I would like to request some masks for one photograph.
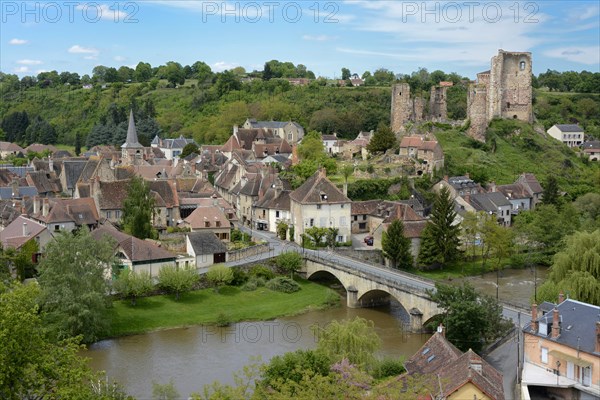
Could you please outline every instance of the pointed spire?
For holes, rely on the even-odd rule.
[[[130,110],[129,122],[126,141],[121,147],[124,148],[140,148],[144,147],[138,142],[138,139],[134,119],[133,112],[134,111]]]

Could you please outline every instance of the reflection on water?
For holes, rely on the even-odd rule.
[[[344,298],[340,307],[269,321],[240,323],[224,328],[205,326],[166,330],[99,342],[91,346],[85,355],[91,358],[92,368],[107,371],[108,375],[123,384],[128,393],[140,399],[151,399],[153,381],[166,383],[172,378],[181,396],[187,396],[192,392],[201,390],[203,385],[218,380],[225,383],[232,383],[231,374],[249,363],[251,357],[261,356],[264,362],[274,356],[298,349],[314,348],[317,340],[310,327],[315,324],[323,328],[333,320],[342,320],[359,316],[373,321],[382,342],[381,355],[388,357],[411,356],[428,339],[429,335],[407,334],[402,333],[402,321],[407,315],[405,310],[398,304],[372,309],[348,309]]]

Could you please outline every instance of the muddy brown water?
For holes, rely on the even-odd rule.
[[[350,319],[357,316],[373,321],[377,332],[382,340],[381,357],[411,357],[431,335],[403,333],[402,327],[408,316],[402,306],[393,302],[389,306],[374,308],[350,309],[345,306],[345,298],[341,298],[341,306],[269,321],[237,323],[225,328],[202,326],[166,330],[102,341],[91,345],[84,355],[91,358],[90,364],[94,369],[106,371],[108,375],[122,384],[128,393],[141,400],[152,398],[152,382],[168,383],[171,379],[183,399],[193,392],[200,392],[203,386],[217,380],[223,383],[233,383],[232,374],[251,362],[251,358],[260,356],[265,362],[274,356],[299,349],[307,349],[316,347],[316,338],[311,329],[314,324],[322,327],[334,320]],[[533,269],[503,271],[500,277],[500,299],[527,304],[534,290]],[[490,273],[482,276],[469,277],[468,281],[480,291],[494,296],[496,291],[496,273]],[[538,268],[536,274],[539,287],[547,275],[546,268]],[[460,279],[452,282],[458,284]]]

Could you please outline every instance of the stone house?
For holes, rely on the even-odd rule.
[[[597,399],[600,392],[600,322],[598,318],[600,311],[599,306],[568,299],[561,293],[557,304],[546,302],[539,305],[532,304],[531,322],[523,327],[524,345],[524,361],[521,382],[522,394],[528,398],[540,398]]]
[[[304,137],[304,129],[298,123],[290,121],[285,122],[283,121],[257,121],[254,119],[247,119],[241,127],[245,129],[271,129],[276,135],[290,143],[298,143]]]
[[[543,189],[541,185],[534,174],[530,173],[523,173],[517,179],[516,183],[523,185],[526,191],[531,195],[532,199],[531,208],[535,208],[536,205],[541,202],[543,194]]]
[[[154,137],[151,143],[151,148],[156,148],[161,150],[167,160],[171,160],[179,158],[179,155],[183,152],[183,148],[188,144],[196,144],[193,139],[188,139],[180,135],[180,137],[173,139],[161,139],[157,136]]]
[[[338,141],[337,135],[335,132],[332,134],[325,134],[321,135],[324,147],[324,150],[329,154],[336,154],[338,153],[334,153],[334,148],[336,145]]]
[[[339,147],[344,160],[351,160],[355,157],[359,155],[362,160],[367,160],[369,152],[368,153],[367,147],[370,141],[374,134],[373,130],[369,131],[371,132],[361,131],[354,140],[348,142],[344,142],[343,147]]]
[[[324,169],[320,169],[308,179],[298,188],[290,193],[290,212],[295,235],[294,241],[301,243],[302,234],[308,229],[314,226],[329,228],[338,228],[337,242],[345,242],[351,240],[351,200],[326,177]]]
[[[443,151],[438,142],[434,140],[430,141],[426,141],[421,137],[416,136],[412,137],[403,137],[400,144],[399,155],[412,158],[418,161],[416,172],[417,175],[428,174],[432,174],[437,170],[443,169],[444,165],[444,156]]]
[[[82,198],[74,199],[52,198],[53,199],[33,197],[33,212],[30,217],[45,226],[52,232],[56,232],[65,231],[70,232],[80,227],[84,226],[91,230],[97,228],[100,217],[94,199],[92,198]]]
[[[444,328],[441,324],[432,337],[409,359],[405,363],[406,373],[397,378],[400,381],[411,375],[431,376],[429,384],[439,390],[438,394],[435,398],[451,400],[474,399],[501,400],[505,399],[502,374],[482,358],[471,350],[463,353],[445,338]],[[434,398],[432,395],[425,398]]]
[[[215,235],[219,239],[224,242],[229,242],[230,240],[231,224],[226,214],[222,211],[220,207],[216,205],[206,206],[198,207],[187,217],[183,221],[180,225],[183,227],[189,228],[191,232],[209,232]]]
[[[479,193],[484,193],[485,191],[481,186],[481,185],[475,182],[470,178],[469,173],[464,176],[458,176],[452,177],[444,176],[443,180],[434,185],[433,190],[438,194],[442,188],[445,187],[449,190],[452,198],[456,198],[458,196],[464,196],[467,194],[473,195]]]
[[[14,143],[1,141],[0,144],[0,158],[5,159],[9,156],[15,156],[20,153],[25,154],[25,150],[18,145]]]
[[[493,214],[500,225],[507,227],[511,225],[511,217],[513,208],[513,204],[500,192],[493,192],[489,193],[484,193],[471,195],[469,194],[462,196],[464,200],[472,206],[477,211],[481,211],[491,215]]]
[[[175,266],[177,258],[176,254],[170,252],[160,247],[150,240],[142,240],[122,232],[111,226],[102,226],[91,232],[92,237],[98,240],[106,236],[110,237],[115,243],[115,255],[121,269],[128,269],[137,273],[144,271],[148,272],[152,277],[156,277],[162,267],[169,266]]]
[[[588,157],[590,161],[600,161],[600,141],[590,141],[583,143],[582,148],[584,155]]]
[[[555,139],[560,141],[569,147],[573,148],[578,147],[583,144],[585,135],[583,128],[575,124],[556,124],[547,130],[548,135],[549,135]]]
[[[282,222],[289,225],[291,223],[290,204],[290,191],[288,185],[284,185],[284,183],[277,178],[270,188],[267,189],[263,197],[254,204],[254,216],[256,223],[256,229],[261,230],[267,230],[276,234],[277,223]]]
[[[52,233],[42,224],[24,215],[20,215],[8,225],[0,232],[0,241],[4,249],[11,248],[18,250],[25,244],[31,240],[35,240],[38,246],[39,251],[42,252],[45,247],[53,238]]]

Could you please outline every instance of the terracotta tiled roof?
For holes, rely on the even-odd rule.
[[[58,148],[52,145],[47,145],[39,144],[35,143],[37,144],[32,144],[25,148],[25,152],[35,152],[40,153],[46,150],[48,150],[52,153],[59,150],[58,149]]]
[[[536,177],[533,173],[524,173],[522,176],[525,182],[533,192],[534,193],[542,193],[543,189]]]
[[[13,152],[23,152],[24,154],[24,149],[22,148],[18,145],[14,143],[1,141],[0,144],[0,151]]]
[[[424,141],[421,147],[421,150],[432,151],[434,151],[439,145],[437,141]]]
[[[301,204],[339,203],[349,203],[352,201],[340,191],[325,175],[324,170],[319,170],[308,179],[298,188],[289,195],[291,199]]]
[[[227,229],[232,226],[226,216],[219,207],[211,206],[207,207],[198,207],[184,220],[185,224],[189,226],[194,230],[201,229]],[[219,226],[216,225],[218,221]]]
[[[37,222],[22,215],[20,215],[5,228],[4,230],[0,231],[0,240],[4,248],[10,247],[18,249],[29,240],[37,236],[48,228]],[[27,224],[27,235],[24,235],[24,224]]]
[[[221,152],[231,152],[236,149],[240,149],[241,147],[235,135],[232,135],[228,140],[221,148]]]
[[[109,236],[115,240],[119,249],[123,252],[128,259],[135,263],[154,261],[175,260],[176,255],[156,245],[149,241],[139,239],[125,233],[119,231],[112,227],[103,226],[91,232],[91,234],[94,238],[99,239],[105,236]]]
[[[128,189],[130,182],[129,180],[121,180],[123,181],[103,182],[99,182],[99,188],[100,192],[98,196],[99,203],[98,205],[101,210],[121,209],[123,205],[123,202],[127,196]]]
[[[496,186],[496,190],[504,195],[507,199],[520,199],[531,198],[531,195],[527,191],[524,186],[518,183],[514,183],[516,184],[498,185]]]
[[[418,351],[405,362],[405,367],[408,373],[413,374],[429,374],[437,372],[444,364],[457,360],[463,353],[451,343],[440,333],[436,332]]]
[[[410,147],[414,147],[419,148],[422,146],[423,142],[423,138],[421,137],[416,137],[406,136],[402,138],[400,145],[401,148]]]
[[[270,209],[290,211],[290,195],[291,191],[287,190],[283,190],[279,191],[273,188],[269,188],[266,192],[262,199],[257,202],[255,206],[257,208]]]
[[[159,180],[148,182],[150,189],[160,195],[164,202],[166,207],[168,208],[179,207],[179,201],[176,189],[175,182],[171,180]]]
[[[377,207],[381,202],[381,200],[370,200],[366,201],[353,201],[351,205],[351,215],[366,215],[370,214],[375,211]]]

